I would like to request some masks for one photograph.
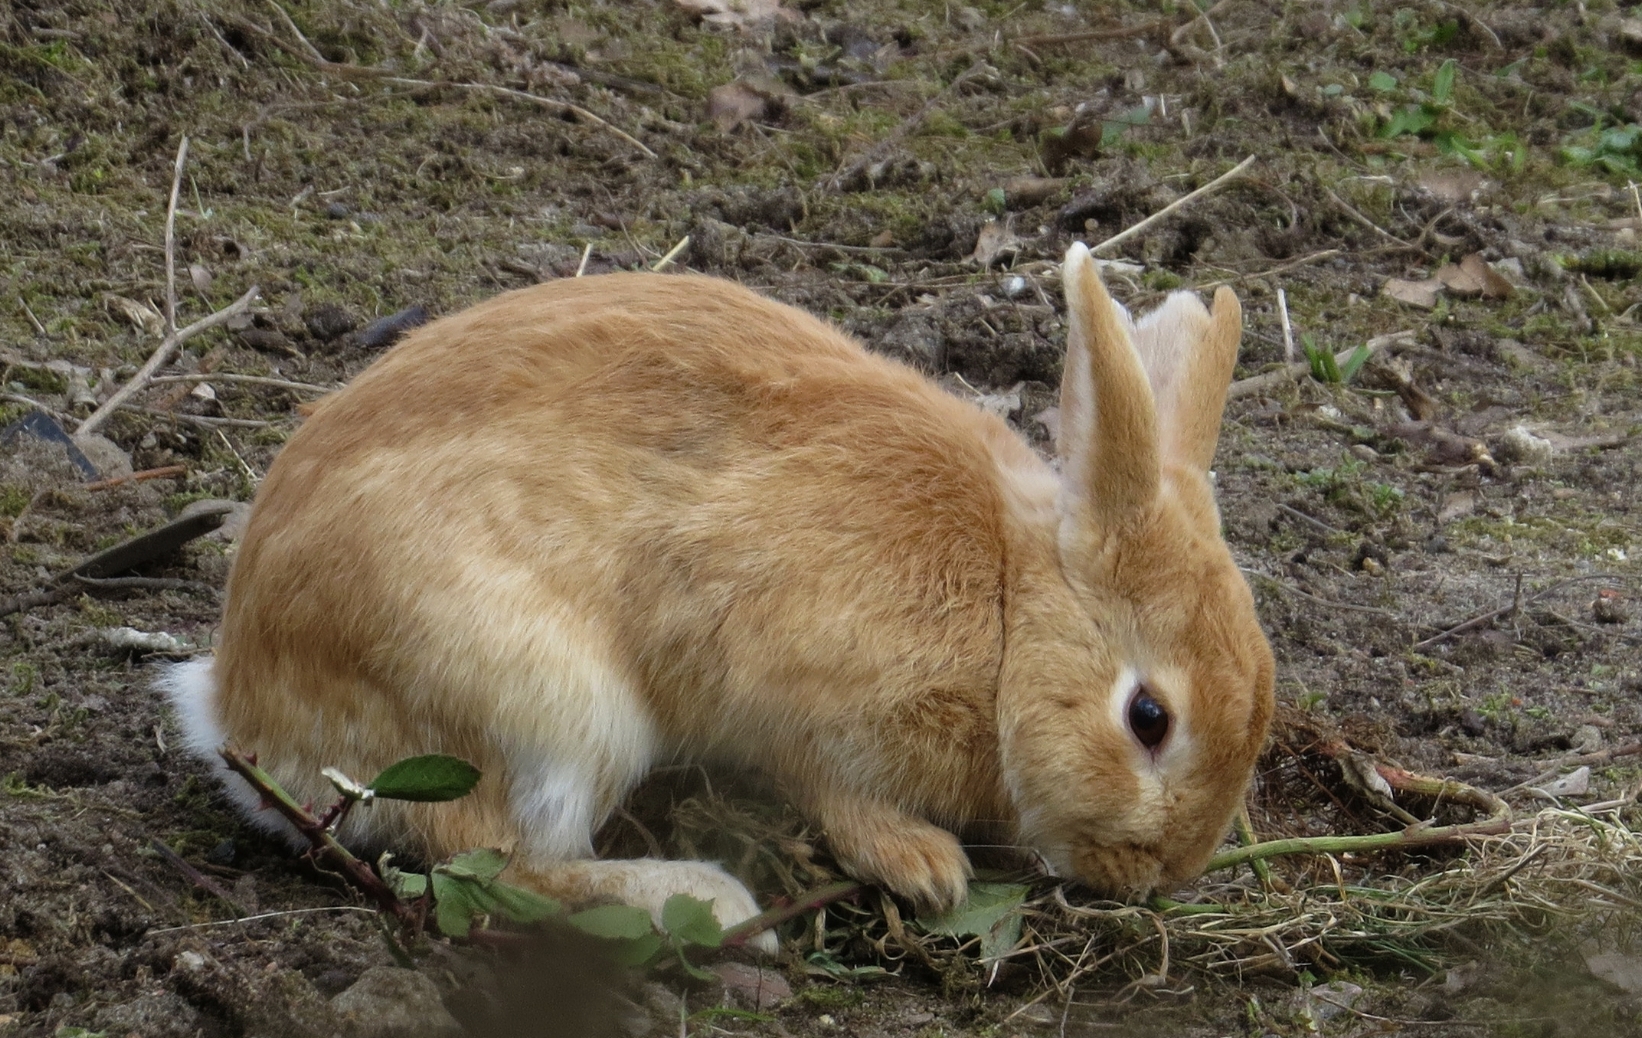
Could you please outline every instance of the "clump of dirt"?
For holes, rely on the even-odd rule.
[[[1401,826],[1309,750],[1320,731],[1380,760],[1498,792],[1547,833],[1581,805],[1609,803],[1598,824],[1635,834],[1642,707],[1639,473],[1642,227],[1636,19],[1608,0],[1552,7],[1504,0],[1481,12],[1441,3],[1217,4],[1206,13],[1133,4],[552,2],[430,3],[30,0],[0,12],[0,427],[41,408],[70,431],[155,348],[167,294],[163,222],[179,136],[192,142],[175,218],[178,323],[187,324],[260,287],[252,314],[187,341],[167,374],[101,429],[136,470],[182,470],[96,488],[61,449],[12,442],[0,449],[0,597],[34,595],[87,555],[165,521],[199,498],[248,499],[307,402],[371,364],[415,307],[435,316],[536,280],[669,264],[739,280],[835,321],[877,348],[1001,409],[1045,445],[1065,338],[1056,264],[1071,240],[1104,241],[1256,155],[1249,172],[1104,253],[1115,295],[1140,309],[1174,289],[1232,285],[1246,308],[1240,378],[1401,332],[1343,383],[1302,375],[1254,385],[1230,403],[1216,468],[1227,539],[1250,579],[1279,659],[1279,696],[1291,710],[1250,801],[1259,837]],[[202,539],[133,573],[147,584],[75,585],[0,620],[0,1033],[306,1036],[349,1027],[330,1000],[393,957],[355,896],[241,823],[178,747],[148,659],[108,632],[125,627],[209,646],[232,542]],[[1405,931],[1337,939],[1282,929],[1264,959],[1133,916],[1082,922],[995,968],[891,933],[903,924],[889,901],[837,908],[832,931],[808,923],[780,964],[798,992],[760,1020],[722,989],[622,988],[594,1026],[785,1033],[961,1034],[1120,1023],[1127,1033],[1350,1033],[1381,1018],[1417,1020],[1422,1035],[1467,1034],[1533,1017],[1551,1031],[1627,1034],[1642,996],[1618,967],[1638,955],[1634,891],[1563,928],[1522,914],[1409,940]],[[1263,885],[1212,877],[1200,891],[1306,910],[1308,884],[1382,892],[1482,875],[1489,891],[1584,890],[1570,841],[1276,861]],[[742,859],[769,893],[828,874],[823,844],[764,801],[667,786],[607,843]],[[419,965],[472,1033],[524,1026],[506,1014],[509,966],[434,946]],[[1321,1013],[1305,989],[1328,977],[1369,988],[1346,1013]],[[1484,295],[1443,277],[1472,255],[1510,287]],[[708,95],[730,82],[761,103],[715,124]],[[1436,292],[1420,307],[1381,294],[1393,278]],[[1586,766],[1584,793],[1550,784]]]

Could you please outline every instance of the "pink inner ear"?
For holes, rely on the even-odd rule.
[[[1177,292],[1136,324],[1136,348],[1144,364],[1157,406],[1161,454],[1165,464],[1184,464],[1205,472],[1211,466],[1226,392],[1235,358],[1241,319],[1234,296],[1230,296],[1231,312],[1222,315],[1222,296],[1216,295],[1216,314],[1212,317],[1195,293]]]

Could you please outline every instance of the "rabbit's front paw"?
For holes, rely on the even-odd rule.
[[[883,886],[914,903],[920,911],[946,911],[964,900],[973,868],[955,835],[926,821],[889,806],[871,802],[831,802],[818,811],[835,855],[851,876]]]

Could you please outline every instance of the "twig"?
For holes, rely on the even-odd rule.
[[[48,334],[46,329],[31,309],[26,300],[19,299],[19,302],[22,309],[40,336],[44,337]],[[1632,187],[1634,192],[1635,187],[1633,183]]]
[[[1341,534],[1346,532],[1324,522],[1291,506],[1277,502],[1276,507],[1279,511],[1314,527],[1327,534]]]
[[[170,360],[182,343],[199,334],[226,323],[245,311],[258,296],[260,289],[254,284],[245,294],[228,306],[184,328],[175,330],[168,334],[134,377],[112,395],[79,425],[76,435],[88,435],[104,425],[112,414],[146,386],[156,371]]]
[[[578,278],[582,277],[586,270],[589,261],[592,248],[592,242],[588,241],[584,246],[576,272],[574,276]]]
[[[1286,291],[1282,288],[1277,289],[1277,299],[1283,338],[1285,362],[1291,363],[1295,362],[1293,334],[1289,311],[1286,299]]]
[[[211,585],[201,582],[175,578],[123,577],[94,578],[79,574],[72,574],[73,580],[92,589],[111,590],[180,590],[199,591],[215,594],[217,589]]]
[[[984,59],[978,58],[963,72],[958,75],[889,133],[860,156],[838,171],[828,182],[827,186],[830,191],[838,191],[847,182],[920,126],[959,86],[988,67]]]
[[[138,471],[125,475],[113,477],[85,485],[83,489],[90,491],[104,490],[130,483],[165,478],[172,478],[186,474],[186,467],[182,465],[172,465]]]
[[[1042,34],[1019,37],[1010,42],[1031,47],[1067,45],[1084,42],[1099,42],[1131,38],[1169,29],[1173,23],[1172,19],[1159,19],[1132,26],[1098,30],[1091,30],[1060,34]]]
[[[264,376],[201,372],[199,373],[157,376],[149,380],[154,384],[179,383],[218,383],[256,385],[321,394],[336,392],[339,387],[329,387]]]
[[[1342,254],[1342,249],[1326,249],[1305,256],[1258,273],[1245,274],[1235,277],[1197,284],[1198,290],[1207,292],[1224,285],[1246,282],[1258,279],[1273,277],[1313,263],[1319,262]]]
[[[671,263],[689,244],[691,240],[690,236],[686,234],[677,244],[658,260],[650,268],[652,272],[659,272]]]
[[[313,856],[329,858],[352,884],[403,925],[414,926],[418,915],[395,894],[370,866],[353,855],[308,811],[298,804],[269,776],[248,758],[228,745],[217,751],[230,769],[243,778],[262,796],[265,802],[285,818],[309,842]]]
[[[1241,175],[1257,161],[1257,156],[1251,155],[1236,166],[1209,183],[1185,195],[1129,228],[1098,244],[1090,247],[1091,253],[1098,253],[1128,240],[1174,212],[1201,197],[1217,190]]]
[[[150,848],[179,871],[196,886],[227,904],[238,917],[246,914],[245,908],[227,891],[219,884],[199,871],[158,838],[150,840]]]
[[[1395,620],[1401,619],[1394,613],[1383,609],[1326,599],[1300,589],[1259,571],[1245,570],[1249,575],[1261,578],[1283,591],[1331,608],[1376,615]]]
[[[857,881],[847,880],[821,887],[804,895],[790,904],[770,909],[727,929],[720,945],[724,947],[737,947],[743,945],[752,937],[806,913],[867,890],[866,885]]]
[[[1435,645],[1455,635],[1475,629],[1501,617],[1513,614],[1523,606],[1532,604],[1569,585],[1592,581],[1619,581],[1623,579],[1615,574],[1589,574],[1565,579],[1552,584],[1530,595],[1525,599],[1521,597],[1521,575],[1518,575],[1516,589],[1510,602],[1497,608],[1472,617],[1437,634],[1414,644],[1411,648],[1417,650]]]
[[[1308,360],[1290,363],[1283,367],[1232,383],[1227,392],[1227,399],[1231,400],[1257,393],[1308,374],[1312,369]],[[1383,349],[1413,344],[1414,331],[1404,331],[1373,337],[1364,344],[1370,355]],[[1337,365],[1345,365],[1356,349],[1339,352],[1335,357]]]
[[[176,310],[175,245],[174,225],[180,190],[180,186],[189,148],[189,137],[185,134],[181,137],[175,160],[173,178],[169,198],[164,231],[164,245],[166,276],[165,334],[167,338],[174,336],[176,331]]]
[[[0,617],[6,616],[57,602],[72,595],[74,590],[65,586],[27,593],[0,600]]]
[[[1325,187],[1324,191],[1334,203],[1350,216],[1363,225],[1381,235],[1402,248],[1412,251],[1423,252],[1423,248],[1394,235],[1380,226],[1341,198],[1331,189]]]
[[[1503,790],[1506,794],[1516,792],[1539,784],[1555,777],[1565,768],[1602,763],[1607,763],[1615,758],[1642,753],[1642,740],[1633,742],[1612,748],[1563,758],[1544,771],[1534,777]]]
[[[450,81],[430,81],[397,76],[386,70],[329,61],[300,33],[283,9],[274,3],[288,26],[304,46],[300,48],[269,32],[249,19],[228,14],[222,15],[243,30],[256,35],[320,71],[346,79],[374,81],[418,89],[435,89],[444,88],[491,93],[524,101],[558,112],[571,114],[603,129],[633,146],[648,158],[658,158],[657,154],[639,140],[588,110],[572,103],[544,97],[524,91],[492,84]]]
[[[1374,769],[1393,789],[1417,793],[1447,801],[1466,803],[1488,812],[1486,817],[1472,822],[1446,826],[1417,824],[1395,832],[1359,835],[1308,837],[1282,839],[1247,845],[1222,852],[1211,859],[1204,872],[1211,872],[1272,857],[1296,854],[1329,854],[1389,848],[1410,848],[1465,841],[1476,837],[1499,835],[1510,831],[1513,814],[1504,801],[1490,793],[1454,780],[1430,778],[1377,762]]]
[[[354,905],[337,905],[279,911],[239,917],[234,919],[218,920],[150,930],[145,931],[145,935],[155,935],[187,930],[247,923],[290,916],[331,912],[355,912],[376,916],[378,910]]]
[[[274,427],[276,423],[262,420],[242,419],[202,415],[195,415],[132,405],[127,405],[131,410],[184,423],[212,429],[224,427],[259,429]]]

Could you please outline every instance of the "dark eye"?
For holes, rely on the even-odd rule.
[[[1128,711],[1129,726],[1136,737],[1146,748],[1154,749],[1162,743],[1169,731],[1170,719],[1167,711],[1143,684],[1136,692],[1131,700]]]

